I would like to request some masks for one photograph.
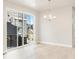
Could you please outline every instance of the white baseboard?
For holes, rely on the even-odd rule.
[[[60,46],[64,47],[68,47],[72,48],[72,45],[63,44],[57,43],[45,42],[40,42],[40,43],[52,45]]]

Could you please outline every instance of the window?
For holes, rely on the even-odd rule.
[[[6,16],[8,16],[7,27],[7,47],[10,48],[17,47],[17,28],[16,23],[16,19],[14,19],[14,15],[12,11],[8,11],[8,15]]]
[[[17,12],[12,10],[8,10],[10,11],[7,11],[7,18],[8,16],[7,23],[7,45],[8,49],[10,48],[26,45],[24,44],[29,44],[32,40],[33,42],[33,31],[34,17],[31,15],[25,14],[21,12]]]

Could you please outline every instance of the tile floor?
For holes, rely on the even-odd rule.
[[[4,59],[75,59],[74,56],[74,48],[70,48],[57,46],[54,46],[42,44],[37,45],[33,44],[30,44],[25,47],[21,48],[11,51],[4,55]]]

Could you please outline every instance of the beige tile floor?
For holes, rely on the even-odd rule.
[[[33,44],[31,44],[25,47],[21,48],[11,51],[4,55],[4,59],[74,59],[74,48],[70,48],[57,46],[48,45],[42,44],[37,45]]]
[[[74,52],[75,52],[74,48],[70,48],[57,46],[45,45],[39,45],[37,49],[36,48],[37,52],[37,59],[75,59],[74,56]]]

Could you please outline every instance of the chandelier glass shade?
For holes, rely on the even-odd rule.
[[[48,0],[48,6],[49,4],[48,9],[48,10],[46,14],[44,16],[45,19],[51,20],[56,18],[56,16],[51,15],[53,14],[52,11],[53,7],[52,9],[53,5],[52,7],[52,1],[50,0]]]

